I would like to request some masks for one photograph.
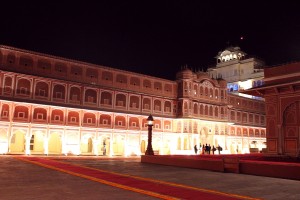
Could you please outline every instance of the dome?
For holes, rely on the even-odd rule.
[[[176,74],[176,78],[179,79],[188,79],[193,78],[194,74],[190,69],[186,68],[182,70]]]

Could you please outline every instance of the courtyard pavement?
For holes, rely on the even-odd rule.
[[[289,200],[300,199],[300,181],[275,178],[255,176],[241,174],[214,172],[204,170],[149,164],[140,162],[140,157],[107,157],[101,156],[97,157],[91,156],[59,156],[51,157],[47,157],[53,159],[58,159],[64,162],[110,171],[158,180],[166,181],[185,185],[200,188],[261,199],[274,200],[280,200],[285,199]],[[16,156],[2,155],[0,158],[0,200],[41,200],[51,200],[55,199],[60,200],[83,200],[87,199],[91,200],[102,199],[106,200],[117,199],[145,200],[157,198],[99,183],[94,181],[47,168],[30,163],[15,159]],[[201,197],[195,197],[195,199],[201,199]]]

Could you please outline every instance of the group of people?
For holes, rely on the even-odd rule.
[[[217,150],[219,155],[220,153],[221,150],[222,152],[222,148],[219,144],[216,148],[213,144],[212,148],[209,143],[208,145],[206,144],[204,145],[203,143],[202,147],[200,142],[199,151],[200,153],[198,154],[210,154],[212,150],[212,154],[215,154],[216,149]],[[195,154],[199,153],[198,152],[198,149],[196,144],[194,147]]]

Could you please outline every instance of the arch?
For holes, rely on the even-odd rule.
[[[68,123],[73,124],[78,124],[80,123],[79,112],[75,111],[69,111],[68,114],[68,118],[67,116],[68,122]]]
[[[167,120],[165,120],[164,123],[164,129],[169,130],[173,129],[172,128],[171,125],[171,121]]]
[[[122,74],[117,74],[116,77],[116,82],[119,83],[123,84],[127,84],[127,76],[126,76]]]
[[[19,105],[15,107],[14,114],[14,119],[25,119],[27,120],[29,116],[29,108],[25,106],[24,106]]]
[[[140,107],[140,97],[139,96],[135,96],[131,95],[130,98],[129,104],[130,108],[137,109],[141,108]]]
[[[147,110],[151,110],[151,99],[149,98],[143,98],[143,109]]]
[[[81,139],[80,147],[81,153],[86,154],[91,154],[93,151],[93,138],[92,140],[93,136],[90,134],[84,134],[82,138]]]
[[[209,106],[209,116],[213,116],[213,107],[211,106]]]
[[[164,89],[164,91],[171,93],[172,93],[172,85],[170,84],[165,84]]]
[[[146,88],[152,88],[152,85],[150,80],[146,79],[144,80],[143,81],[143,87]]]
[[[218,107],[215,107],[215,109],[214,116],[218,118],[219,116],[219,111]]]
[[[72,103],[80,103],[81,90],[80,88],[75,86],[71,86],[70,89],[69,101]]]
[[[102,114],[101,113],[99,122],[103,127],[103,125],[110,126],[112,122],[111,116],[107,114]]]
[[[62,123],[64,122],[64,111],[57,109],[55,109],[51,111],[51,122],[54,123],[52,122],[59,123],[57,122]]]
[[[198,113],[198,106],[195,102],[194,107],[194,114],[197,115]]]
[[[161,100],[155,99],[154,102],[154,110],[160,112],[161,110]]]
[[[2,104],[1,115],[1,119],[9,119],[10,117],[10,108],[8,104]]]
[[[17,88],[16,93],[19,95],[23,95],[28,96],[30,95],[31,85],[31,81],[27,79],[23,78],[20,78],[17,82]]]
[[[120,107],[126,107],[126,95],[124,94],[119,93],[117,94],[116,95],[116,101],[115,106]]]
[[[97,91],[94,89],[86,89],[85,93],[85,97],[84,98],[85,102],[95,104],[97,103]]]
[[[208,88],[206,86],[204,90],[205,90],[205,97],[208,97]]]
[[[113,74],[111,72],[107,71],[103,71],[102,74],[102,80],[108,81],[111,82],[113,81]]]
[[[164,112],[169,113],[171,112],[171,102],[169,101],[165,101],[164,104]]]
[[[188,113],[188,104],[189,103],[185,102],[184,101],[183,108],[184,113]]]
[[[51,154],[58,154],[62,153],[62,147],[61,134],[57,132],[51,132],[48,141],[48,153]]]
[[[111,107],[112,103],[112,93],[107,91],[102,91],[101,94],[101,105],[110,105]]]
[[[31,136],[30,143],[30,149],[31,153],[37,153],[41,154],[44,153],[44,144],[45,132],[38,130],[34,130],[36,131],[33,131]]]
[[[209,114],[208,105],[205,105],[205,115],[208,115]]]
[[[96,121],[96,115],[93,113],[84,113],[83,120],[83,124],[88,125],[95,125]]]
[[[8,130],[3,128],[1,128],[0,131],[0,154],[2,154],[7,153],[9,140],[8,135]]]
[[[204,111],[203,104],[200,104],[200,115],[203,115],[204,113]]]
[[[43,108],[40,108],[36,107],[38,108],[34,108],[33,115],[33,120],[44,121],[48,120],[47,119],[47,115],[48,117],[47,113],[47,109]]]
[[[4,79],[4,88],[3,93],[9,95],[11,95],[13,90],[13,78],[10,76],[5,76]]]
[[[10,149],[9,148],[10,153],[25,153],[25,135],[26,133],[22,130],[16,130],[12,135],[10,139],[10,143],[9,147]]]
[[[140,79],[137,77],[130,77],[130,85],[137,86],[139,87],[140,85]]]
[[[158,91],[162,91],[162,83],[160,82],[154,82],[154,89]]]
[[[122,116],[118,115],[120,116],[115,116],[115,126],[118,127],[125,127],[126,125],[126,120],[124,116]]]
[[[59,84],[54,84],[53,89],[53,93],[52,95],[53,99],[58,100],[58,99],[63,100],[65,100],[66,95],[65,92],[66,94],[66,89],[65,85]]]
[[[114,135],[113,146],[113,155],[124,155],[125,138],[123,135]]]
[[[136,117],[129,117],[129,127],[134,128],[139,128],[140,124],[139,126],[139,119]]]

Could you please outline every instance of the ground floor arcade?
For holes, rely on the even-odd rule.
[[[72,155],[97,155],[120,156],[140,155],[144,154],[147,147],[148,135],[147,131],[142,130],[140,131],[112,129],[85,128],[65,126],[43,125],[27,123],[7,123],[3,122],[0,127],[0,154],[38,154],[51,155],[55,154]],[[249,153],[249,149],[255,147],[261,149],[265,147],[265,138],[261,137],[248,137],[233,135],[222,134],[218,135],[214,134],[208,127],[203,127],[199,133],[157,132],[153,132],[152,143],[154,151],[162,155],[175,154],[194,154],[194,145],[207,144],[216,146],[220,145],[223,149],[222,153],[236,154],[237,153]]]

